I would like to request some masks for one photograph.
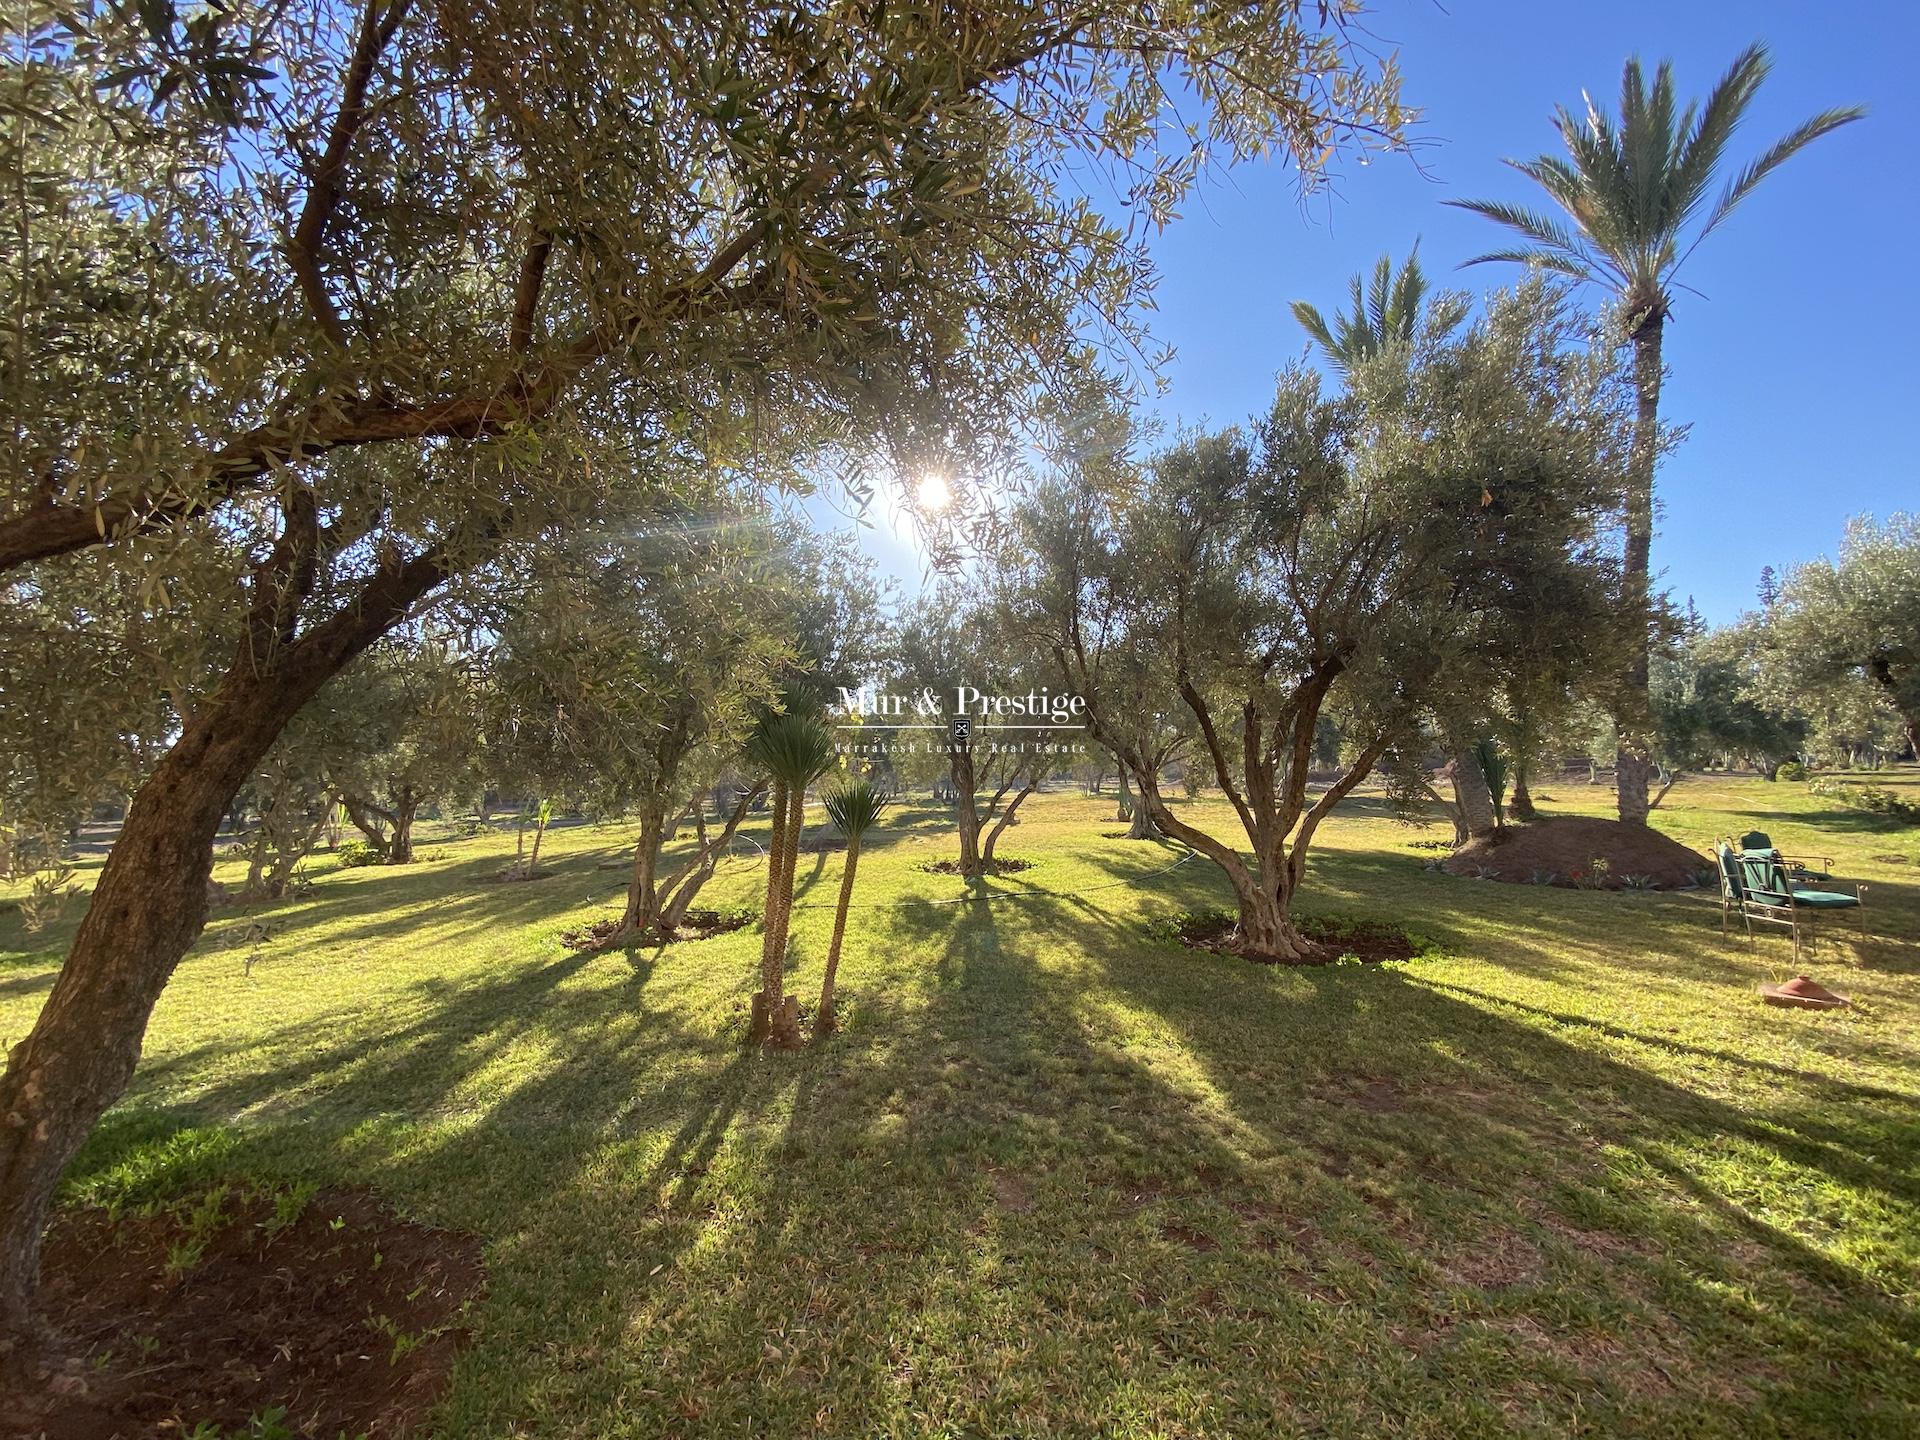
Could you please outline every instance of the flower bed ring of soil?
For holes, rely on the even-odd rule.
[[[759,920],[758,912],[745,909],[719,910],[694,908],[687,911],[680,925],[665,937],[654,931],[621,939],[620,918],[609,918],[561,935],[562,943],[574,950],[590,953],[616,948],[624,944],[657,944],[699,941],[746,928]]]
[[[984,863],[980,871],[982,875],[994,876],[1018,873],[1032,868],[1035,862],[1025,859],[996,857],[992,860]],[[927,873],[945,875],[958,875],[962,873],[959,861],[950,859],[925,862],[917,868]]]
[[[1427,945],[1413,936],[1385,923],[1313,916],[1294,916],[1294,925],[1313,948],[1309,956],[1296,961],[1274,961],[1243,955],[1237,944],[1238,915],[1233,911],[1211,910],[1180,914],[1166,930],[1175,943],[1189,950],[1233,956],[1257,963],[1287,964],[1308,967],[1350,963],[1373,964],[1414,960],[1426,952]]]
[[[297,1436],[400,1435],[423,1423],[447,1389],[457,1351],[466,1339],[465,1310],[486,1288],[479,1240],[399,1219],[372,1193],[358,1189],[320,1190],[293,1214],[298,1195],[234,1185],[191,1204],[113,1218],[106,1208],[73,1208],[55,1214],[43,1255],[40,1305],[69,1357],[64,1365],[21,1386],[0,1386],[0,1435],[41,1434],[48,1440],[203,1433],[246,1433],[251,1417],[283,1410],[284,1430]]]

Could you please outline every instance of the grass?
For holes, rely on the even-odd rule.
[[[939,809],[905,805],[868,840],[842,974],[842,1036],[798,1057],[740,1052],[759,931],[588,959],[565,951],[559,933],[616,911],[622,875],[594,868],[629,838],[624,828],[557,828],[546,842],[555,877],[518,886],[486,883],[511,854],[511,834],[425,843],[413,868],[327,871],[303,897],[251,914],[221,911],[157,1008],[135,1087],[75,1169],[77,1194],[107,1175],[184,1188],[222,1176],[374,1186],[412,1216],[483,1236],[492,1283],[436,1432],[445,1437],[728,1435],[1910,1435],[1920,1431],[1920,1128],[1920,834],[1808,795],[1803,785],[1691,778],[1672,793],[1656,822],[1694,845],[1756,826],[1872,885],[1874,939],[1823,938],[1813,972],[1859,1002],[1839,1015],[1764,1009],[1754,985],[1790,973],[1786,939],[1722,942],[1717,903],[1701,894],[1599,894],[1461,880],[1424,872],[1419,838],[1364,798],[1341,808],[1310,867],[1310,908],[1414,928],[1434,951],[1411,965],[1284,971],[1171,949],[1150,932],[1228,895],[1212,868],[1164,846],[1112,839],[1111,800],[1041,796],[1002,847],[1035,867],[968,891],[918,867],[951,851]],[[72,920],[29,938],[0,914],[0,1041],[23,1034],[50,983]],[[794,985],[817,991],[842,856],[802,855]],[[757,904],[763,874],[744,858],[727,865],[702,901]],[[1600,811],[1607,792],[1570,783],[1545,808]],[[1202,800],[1191,810],[1225,832],[1225,806]]]

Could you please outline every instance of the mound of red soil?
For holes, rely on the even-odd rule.
[[[56,1218],[43,1251],[42,1311],[79,1359],[62,1372],[0,1395],[0,1435],[31,1434],[57,1440],[131,1440],[201,1433],[195,1426],[219,1426],[218,1434],[245,1433],[250,1417],[284,1409],[284,1428],[299,1437],[400,1436],[421,1423],[443,1394],[465,1332],[460,1325],[464,1306],[485,1288],[479,1241],[399,1220],[364,1191],[326,1191],[289,1222],[280,1224],[270,1197],[229,1198],[213,1226],[175,1213],[112,1219],[101,1209],[67,1211]]]
[[[1563,817],[1508,827],[1485,839],[1469,842],[1441,865],[1450,874],[1504,881],[1602,889],[1623,889],[1632,880],[1637,888],[1678,889],[1699,885],[1703,873],[1711,876],[1713,861],[1654,829],[1590,817]]]

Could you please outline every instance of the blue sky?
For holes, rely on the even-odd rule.
[[[1818,142],[1773,175],[1690,259],[1669,328],[1663,417],[1692,428],[1658,476],[1663,511],[1653,559],[1667,586],[1718,623],[1753,605],[1758,572],[1834,551],[1848,516],[1920,508],[1920,471],[1910,437],[1920,398],[1920,269],[1908,254],[1920,229],[1920,168],[1910,147],[1920,116],[1910,63],[1920,47],[1920,9],[1886,0],[1840,12],[1802,4],[1613,3],[1601,6],[1380,0],[1366,23],[1383,48],[1399,50],[1407,100],[1423,110],[1419,167],[1400,157],[1339,161],[1332,193],[1302,200],[1294,173],[1277,166],[1243,166],[1193,200],[1153,246],[1162,273],[1154,333],[1176,349],[1161,410],[1170,419],[1230,424],[1263,407],[1277,369],[1306,350],[1288,303],[1306,297],[1327,310],[1343,301],[1347,277],[1387,250],[1400,258],[1418,237],[1426,270],[1438,283],[1481,291],[1516,278],[1510,266],[1453,267],[1501,241],[1494,225],[1441,204],[1446,197],[1537,199],[1533,185],[1499,161],[1560,148],[1548,119],[1556,102],[1578,107],[1582,88],[1613,109],[1625,57],[1672,58],[1682,95],[1703,94],[1743,44],[1766,42],[1775,67],[1731,151],[1736,165],[1820,108],[1865,103],[1869,118]],[[911,577],[918,568],[898,541],[879,534],[869,545],[891,574]]]

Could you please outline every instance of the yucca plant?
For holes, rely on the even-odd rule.
[[[889,805],[887,797],[868,781],[849,781],[825,797],[824,804],[830,818],[847,839],[848,847],[833,929],[814,1026],[817,1037],[832,1033],[836,1029],[835,984],[863,837]]]
[[[770,775],[773,831],[769,847],[769,870],[764,920],[760,991],[754,995],[749,1043],[791,1048],[801,1043],[796,1005],[790,1007],[784,994],[784,966],[799,838],[804,821],[805,788],[833,763],[832,735],[812,717],[791,713],[767,717],[748,745],[748,758]]]
[[[1520,233],[1527,244],[1475,257],[1468,264],[1503,261],[1539,266],[1611,290],[1624,314],[1626,332],[1633,344],[1638,410],[1629,467],[1624,571],[1635,611],[1646,613],[1664,327],[1671,310],[1670,284],[1690,254],[1775,168],[1816,139],[1865,114],[1859,106],[1826,110],[1805,121],[1732,176],[1716,195],[1711,192],[1731,140],[1771,67],[1764,47],[1755,44],[1739,55],[1702,104],[1677,105],[1670,63],[1660,63],[1650,88],[1637,58],[1626,63],[1617,120],[1587,100],[1584,120],[1559,107],[1554,122],[1569,154],[1506,162],[1544,188],[1566,218],[1508,203],[1484,200],[1449,201]],[[1618,760],[1619,814],[1623,822],[1647,823],[1649,765],[1643,740],[1623,734]],[[1644,710],[1649,668],[1647,631],[1643,625],[1628,660],[1627,689]]]
[[[1495,825],[1499,827],[1503,822],[1505,797],[1510,771],[1509,758],[1492,739],[1481,739],[1475,743],[1475,749],[1491,800]]]

